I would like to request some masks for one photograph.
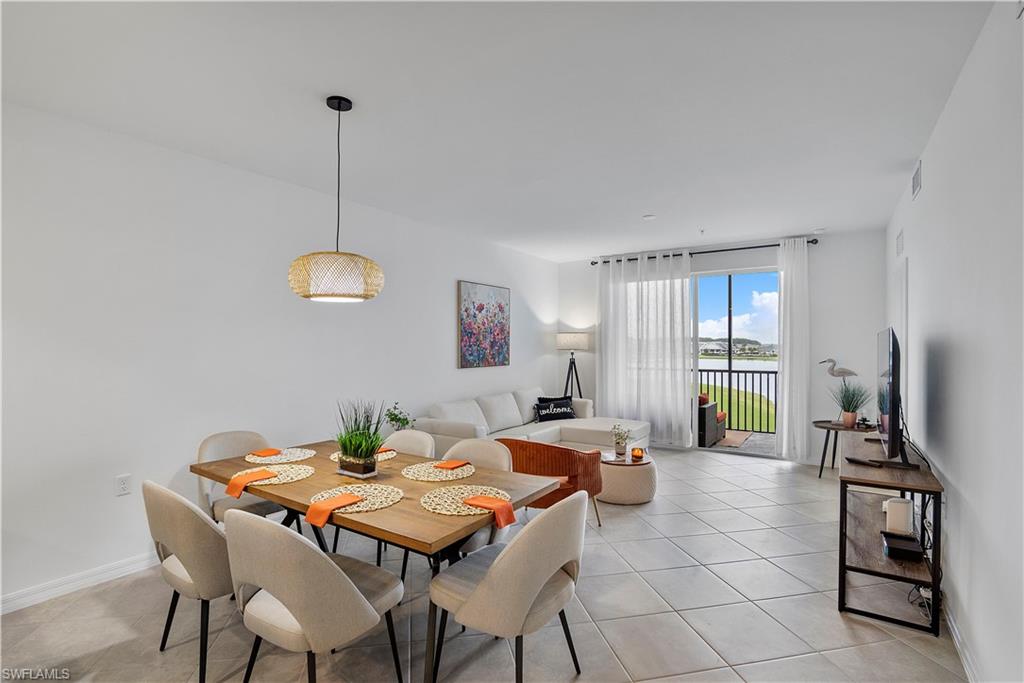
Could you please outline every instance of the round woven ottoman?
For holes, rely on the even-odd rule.
[[[657,470],[655,462],[646,454],[644,459],[637,463],[632,462],[628,455],[624,460],[605,459],[601,461],[602,491],[596,497],[600,502],[623,505],[633,505],[646,503],[652,500],[657,491]]]

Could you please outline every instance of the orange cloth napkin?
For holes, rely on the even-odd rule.
[[[250,452],[249,455],[260,457],[268,457],[280,454],[282,452],[278,449],[274,448],[264,448],[266,449],[255,450]]]
[[[435,468],[450,470],[453,470],[469,464],[469,461],[463,460],[444,460],[434,464]]]
[[[235,498],[239,498],[247,485],[257,480],[272,478],[278,475],[274,472],[266,469],[260,469],[245,473],[237,474],[230,479],[227,485],[227,494]]]
[[[307,522],[320,528],[324,527],[334,510],[359,502],[363,500],[361,496],[349,493],[343,493],[318,502],[312,503],[309,507],[305,516]]]
[[[478,495],[465,498],[463,502],[468,505],[493,511],[495,519],[495,526],[500,529],[516,522],[516,518],[511,502],[495,497]]]

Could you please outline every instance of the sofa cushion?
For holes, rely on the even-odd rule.
[[[429,417],[451,422],[460,422],[489,427],[486,419],[478,403],[473,400],[464,400],[439,403],[432,405],[428,411]]]
[[[631,443],[650,436],[650,423],[620,418],[594,417],[592,418],[583,418],[559,423],[561,431],[561,441],[582,443],[600,446],[615,447],[610,431],[615,424],[620,424],[631,432],[630,439]]]
[[[559,427],[559,423],[550,424],[534,423],[530,423],[520,426],[514,427],[490,434],[488,438],[517,438],[532,441],[547,443],[557,443],[561,438],[561,431]]]
[[[516,402],[511,392],[479,397],[476,400],[491,432],[496,431],[524,424]]]
[[[520,424],[524,424],[532,422],[536,419],[535,412],[535,406],[543,392],[539,386],[531,388],[518,390],[513,393],[514,398],[516,402],[522,419]]]
[[[425,431],[435,437],[442,436],[457,438],[485,438],[488,434],[488,429],[486,425],[452,421],[448,421],[430,417],[418,417],[416,421],[416,428],[421,431]]]

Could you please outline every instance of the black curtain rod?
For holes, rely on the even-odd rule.
[[[776,247],[780,247],[778,242],[773,244],[769,244],[739,247],[727,248],[688,252],[689,256],[708,254],[749,250]],[[671,254],[665,254],[648,256],[647,259],[652,260],[661,257],[670,256],[675,257],[682,256],[684,253],[675,253]],[[592,260],[589,265],[607,264],[613,262],[610,260],[604,260],[602,261]],[[818,238],[807,239],[808,244],[815,245],[819,242]],[[637,257],[630,257],[625,259],[626,262],[635,262],[640,259]],[[623,259],[615,259],[615,263],[622,263]]]

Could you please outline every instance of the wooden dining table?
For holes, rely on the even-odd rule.
[[[364,483],[390,485],[403,490],[402,500],[392,506],[376,511],[353,513],[333,512],[329,523],[363,535],[428,557],[433,575],[438,573],[441,561],[458,562],[458,545],[476,531],[493,524],[493,513],[465,516],[436,514],[422,507],[420,497],[437,487],[463,484],[491,486],[508,492],[514,509],[519,509],[555,490],[560,482],[553,478],[476,467],[473,475],[454,481],[426,482],[405,478],[400,471],[408,465],[433,461],[429,458],[402,453],[377,464],[377,476],[364,480],[348,477],[339,473],[337,464],[329,458],[339,448],[335,441],[324,441],[295,446],[316,451],[313,457],[292,464],[313,466],[315,472],[307,479],[281,484],[247,486],[244,491],[282,506],[287,511],[283,524],[288,525],[306,512],[316,494],[339,486]],[[190,472],[224,485],[240,471],[257,467],[240,456],[190,465]],[[436,632],[436,606],[430,602],[425,662],[432,662]],[[311,525],[318,545],[326,553],[328,548],[320,528]],[[425,675],[432,671],[432,666],[426,665]]]

